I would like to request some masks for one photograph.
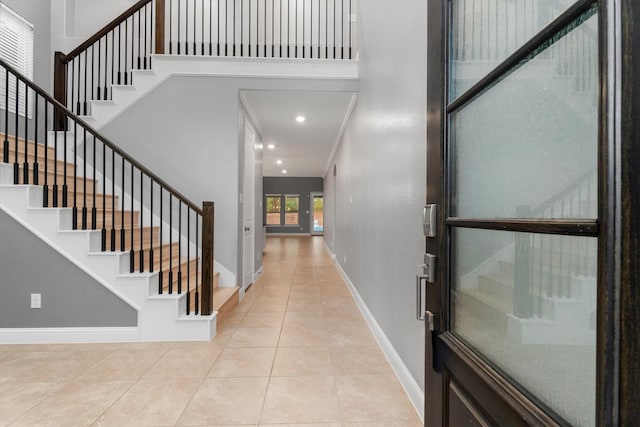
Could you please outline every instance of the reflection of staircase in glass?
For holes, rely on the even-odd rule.
[[[455,305],[454,322],[463,322],[467,326],[472,323],[485,326],[486,330],[492,330],[519,344],[545,344],[588,345],[595,342],[596,325],[597,253],[596,238],[547,235],[523,233],[510,233],[512,242],[487,258],[477,268],[460,278],[460,285],[454,292]],[[519,208],[518,217],[525,218],[597,218],[597,200],[595,196],[596,172],[592,170],[584,174],[574,183],[533,210],[527,206]]]

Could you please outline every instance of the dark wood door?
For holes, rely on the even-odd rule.
[[[611,42],[623,16],[618,2],[561,0],[535,1],[483,0],[428,0],[428,29],[427,202],[438,214],[424,216],[435,221],[426,240],[425,272],[417,284],[426,296],[418,311],[426,316],[425,385],[425,426],[612,425],[618,423],[621,408],[633,408],[631,391],[625,398],[617,394],[621,369],[634,373],[630,360],[623,366],[616,350],[620,337],[634,336],[614,314],[620,290],[625,288],[616,272],[622,258],[617,241],[625,231],[613,225],[621,219],[616,198],[616,171],[625,155],[612,156],[619,141],[613,131],[623,118],[612,115],[612,106],[618,103],[616,61]]]

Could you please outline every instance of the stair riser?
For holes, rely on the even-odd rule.
[[[95,207],[102,208],[106,205],[107,208],[111,208],[114,204],[117,208],[119,205],[118,197],[109,195],[104,196],[100,194],[95,194]],[[79,190],[75,195],[75,205],[79,208],[85,207],[90,208],[94,207],[94,197],[93,193],[86,193],[86,201],[85,198],[85,193],[83,193]],[[68,207],[73,207],[74,203],[74,198],[73,187],[67,187],[67,203]],[[58,184],[58,199],[60,205],[63,198],[63,192],[62,185]],[[50,205],[52,204],[54,193],[53,188],[50,187],[48,194]]]
[[[506,314],[495,308],[477,299],[470,295],[463,292],[456,292],[456,307],[460,312],[464,311],[467,315],[477,317],[476,323],[484,325],[501,334],[506,334],[507,330],[507,318]]]
[[[114,224],[118,233],[123,224],[120,212],[116,212],[115,218],[112,218],[111,211],[106,211],[105,226],[109,231]],[[132,228],[132,225],[130,212],[125,211],[124,222],[124,229]],[[98,210],[97,214],[96,229],[102,229],[103,225],[102,216],[102,210]],[[91,229],[93,225],[91,215],[91,209],[88,209],[87,222],[87,228]],[[139,213],[134,211],[133,225],[137,227]],[[82,222],[81,213],[81,209],[80,207],[78,217],[78,228],[81,228]]]

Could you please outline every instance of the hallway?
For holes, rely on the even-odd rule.
[[[221,326],[216,337],[211,343],[172,343],[0,346],[0,426],[45,425],[88,425],[105,426],[236,425],[307,424],[311,426],[379,426],[417,427],[422,424],[399,382],[378,346],[346,286],[326,250],[321,237],[269,237],[264,257],[264,273]]]

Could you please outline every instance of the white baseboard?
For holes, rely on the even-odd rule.
[[[424,408],[425,396],[423,392],[383,331],[359,294],[353,283],[338,262],[334,262],[336,267],[345,281],[350,291],[362,313],[378,344],[388,360],[401,383],[420,418],[424,423]]]
[[[89,327],[72,327],[68,328],[0,328],[0,344],[61,344],[94,343],[131,342],[139,341],[139,331],[137,327],[97,327],[93,328]]]

